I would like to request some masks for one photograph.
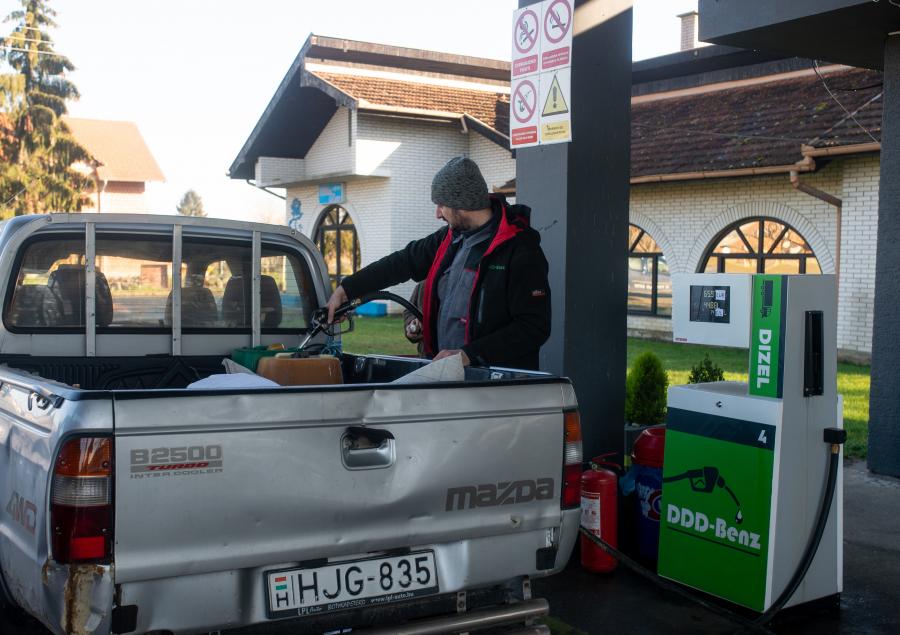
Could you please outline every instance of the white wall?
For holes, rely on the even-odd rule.
[[[408,242],[425,236],[444,225],[434,217],[435,205],[431,202],[430,188],[433,175],[452,157],[467,154],[482,166],[489,189],[514,177],[515,163],[508,152],[476,133],[464,134],[458,125],[365,115],[359,115],[356,121],[356,171],[365,173],[389,174],[389,177],[355,178],[345,184],[346,208],[354,219],[360,241],[362,265],[366,264],[405,246]],[[318,204],[316,185],[287,189],[287,217],[294,196],[300,199],[304,216],[302,220],[303,232],[310,237],[324,206]],[[329,149],[342,154],[338,139],[340,129],[346,136],[346,118],[335,124],[336,119],[347,116],[342,108],[307,155],[307,174],[312,175],[313,156],[321,164]],[[409,283],[392,288],[394,292],[408,297],[414,285]]]
[[[355,168],[355,149],[352,143],[349,130],[350,122],[355,119],[355,114],[346,108],[339,108],[308,152],[305,158],[305,166],[306,178],[314,178],[332,174],[353,172]]]
[[[515,176],[516,170],[516,163],[508,149],[500,146],[482,135],[471,131],[468,135],[469,141],[469,157],[478,164],[487,183],[488,188],[491,192],[496,188],[503,185]]]

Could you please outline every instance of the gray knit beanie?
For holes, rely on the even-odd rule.
[[[478,210],[490,207],[489,195],[486,183],[476,163],[468,158],[459,156],[452,159],[442,168],[437,172],[432,181],[431,192],[432,201],[437,204],[456,209],[469,210]]]

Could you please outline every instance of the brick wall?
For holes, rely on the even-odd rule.
[[[842,349],[870,354],[872,349],[872,336],[877,230],[880,161],[878,156],[845,161],[844,167],[841,270],[838,315],[839,331],[838,346]]]
[[[441,227],[430,199],[430,183],[435,172],[452,156],[467,154],[480,165],[490,189],[514,177],[515,162],[507,151],[474,132],[463,134],[457,125],[355,114],[340,108],[307,156],[307,173],[312,175],[312,164],[320,175],[344,170],[377,176],[350,179],[346,184],[346,207],[358,229],[363,265],[371,262]],[[825,273],[835,273],[837,221],[836,208],[792,188],[787,175],[766,176],[636,185],[631,188],[631,222],[645,229],[660,245],[673,273],[696,272],[709,243],[730,223],[752,216],[769,216],[792,225],[808,241]],[[800,175],[802,181],[843,199],[841,273],[838,333],[839,348],[865,356],[871,353],[872,304],[874,293],[875,236],[877,229],[879,158],[853,158],[834,160],[817,173]],[[316,185],[288,189],[287,216],[294,196],[302,201],[304,234],[310,236],[324,207],[318,204]],[[629,315],[628,322],[630,333],[671,338],[671,319]],[[353,146],[347,144],[347,117],[353,117],[355,138]],[[412,284],[401,284],[392,290],[405,296],[411,292]]]
[[[311,178],[344,172],[353,172],[355,168],[355,149],[351,142],[349,130],[352,121],[355,129],[356,113],[346,108],[339,108],[336,112],[305,157],[305,167],[306,177]]]
[[[284,183],[296,182],[304,178],[306,173],[305,161],[300,159],[269,157],[259,157],[255,167],[255,179],[257,187],[283,187]]]
[[[479,165],[488,187],[491,192],[496,188],[504,184],[515,176],[516,170],[515,160],[508,149],[502,147],[478,133],[472,132],[468,133],[469,143],[468,154]]]
[[[630,220],[651,234],[661,246],[673,273],[690,273],[698,270],[707,246],[723,228],[743,218],[762,215],[772,217],[790,224],[808,241],[825,273],[835,273],[837,216],[835,208],[813,197],[793,189],[786,174],[773,176],[634,185],[631,190]],[[850,158],[833,162],[815,174],[801,175],[802,181],[843,199],[840,299],[838,317],[838,348],[868,355],[871,351],[872,304],[874,289],[875,234],[877,229],[877,200],[879,163],[877,158]],[[629,315],[628,326],[633,334],[669,337],[671,333],[671,320]]]

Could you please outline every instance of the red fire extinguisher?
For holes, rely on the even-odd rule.
[[[581,474],[581,526],[613,547],[617,547],[617,473],[610,468],[617,469],[617,465],[604,459],[615,454],[611,453],[597,457],[592,461],[590,469]],[[600,573],[610,572],[616,568],[617,560],[591,541],[585,536],[581,534],[581,564],[587,570]]]

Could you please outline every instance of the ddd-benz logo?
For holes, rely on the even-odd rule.
[[[541,500],[548,500],[553,498],[554,490],[554,478],[541,478],[534,480],[522,480],[451,488],[447,490],[445,511],[449,511],[523,503]]]

